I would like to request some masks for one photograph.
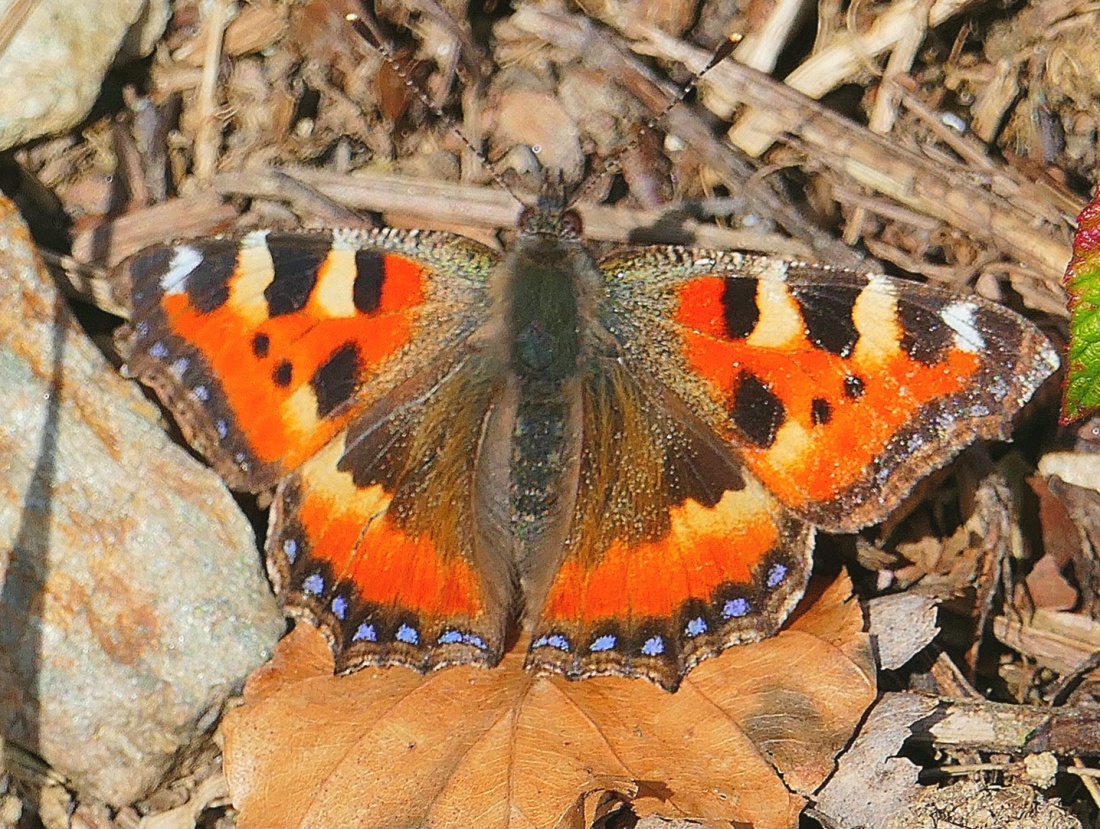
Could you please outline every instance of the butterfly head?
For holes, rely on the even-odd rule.
[[[583,223],[578,213],[570,207],[566,197],[566,189],[560,171],[556,173],[547,172],[535,205],[527,207],[523,210],[518,221],[518,227],[521,234],[531,236],[551,236],[559,239],[572,240],[581,240],[583,233]]]

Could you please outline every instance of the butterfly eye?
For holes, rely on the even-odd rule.
[[[540,216],[540,211],[535,206],[529,206],[524,208],[520,214],[517,224],[521,232],[534,232],[537,230],[536,225]]]
[[[579,214],[573,210],[568,210],[562,214],[560,221],[559,234],[565,237],[580,238],[583,234],[583,222]]]

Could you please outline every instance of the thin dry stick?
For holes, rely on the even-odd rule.
[[[199,121],[194,150],[194,175],[201,185],[207,184],[215,172],[221,134],[221,124],[217,112],[216,92],[218,83],[224,33],[228,20],[228,0],[215,0],[208,6],[209,14],[206,20],[206,37],[202,77],[197,102]]]
[[[932,774],[938,776],[960,777],[986,771],[1005,772],[1020,766],[1022,764],[1007,762],[985,762],[983,763],[963,763],[952,765],[940,766],[927,770]]]
[[[777,0],[759,30],[745,35],[744,39],[733,53],[736,60],[764,72],[770,72],[775,66],[780,53],[789,40],[796,26],[808,11],[808,3],[803,0]]]
[[[905,108],[920,118],[935,136],[958,155],[968,165],[985,173],[997,172],[997,166],[986,154],[982,145],[948,127],[934,111],[923,103],[918,97],[899,85],[895,85],[897,98]]]
[[[1072,758],[1074,765],[1072,768],[1067,768],[1065,772],[1077,775],[1088,792],[1096,805],[1100,806],[1100,786],[1095,778],[1100,775],[1100,770],[1088,768],[1080,758]]]
[[[897,47],[900,41],[926,25],[935,26],[972,4],[975,0],[937,0],[930,9],[925,9],[925,0],[897,0],[859,37],[839,36],[836,41],[807,60],[786,78],[785,84],[817,100],[865,68],[867,60]],[[752,109],[743,115],[727,135],[734,144],[753,156],[761,155],[782,133],[782,124],[775,121],[766,109]]]
[[[1042,278],[1041,286],[1051,297],[1063,302],[1060,281],[1070,254],[1069,215],[1075,211],[1054,210],[1061,220],[1058,225],[1049,224],[1050,202],[1028,191],[1028,198],[1019,197],[1024,188],[1012,171],[1002,168],[986,190],[969,177],[904,148],[827,109],[785,85],[735,62],[727,61],[714,68],[709,76],[712,94],[703,98],[711,109],[730,111],[739,101],[767,111],[791,144],[804,147],[818,162],[917,211],[935,217],[1028,266]],[[706,62],[707,53],[650,27],[635,26],[631,34],[638,36],[637,50],[685,63],[690,69]],[[725,106],[714,101],[718,92],[726,97]]]
[[[288,199],[302,204],[298,211],[300,215],[310,215],[326,226],[335,227],[369,227],[370,223],[351,210],[307,184],[294,178],[281,170],[273,170],[272,174],[287,191]]]
[[[990,702],[985,700],[952,700],[940,698],[935,714],[912,725],[912,740],[917,744],[932,745],[941,749],[959,749],[1021,755],[1049,752],[1057,755],[1091,757],[1100,756],[1100,713],[1086,707],[1065,707],[1056,709],[1040,706]]]
[[[418,224],[474,229],[492,229],[515,226],[517,207],[512,196],[496,188],[465,185],[448,182],[427,182],[420,178],[375,172],[360,172],[351,177],[311,168],[291,167],[280,169],[280,175],[262,171],[218,174],[212,184],[220,194],[279,200],[291,200],[295,195],[287,189],[284,176],[300,181],[326,198],[358,210],[375,211],[415,218]],[[679,238],[656,238],[644,240],[667,243],[677,241],[700,247],[724,249],[742,249],[802,258],[809,256],[809,247],[780,235],[756,231],[723,228],[683,218],[673,227],[667,227],[674,216],[659,210],[629,210],[591,205],[579,205],[587,236],[594,240],[622,242],[638,241],[639,228],[666,228],[668,233],[678,232]]]
[[[851,204],[856,208],[894,222],[905,224],[916,230],[929,234],[942,226],[942,222],[936,219],[909,209],[889,200],[872,196],[843,182],[832,183],[832,193],[838,202]]]
[[[915,26],[901,37],[891,53],[876,93],[875,101],[869,119],[868,128],[877,134],[888,135],[892,130],[897,117],[897,108],[900,86],[897,82],[901,76],[909,73],[918,50],[926,35],[928,14],[933,0],[921,0],[914,14]],[[843,236],[846,243],[854,245],[860,236],[867,211],[858,206],[848,221]]]

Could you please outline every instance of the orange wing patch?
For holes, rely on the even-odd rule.
[[[365,664],[408,664],[423,670],[455,662],[493,662],[500,637],[493,625],[485,626],[491,616],[480,579],[468,557],[452,553],[439,543],[438,536],[410,533],[402,526],[393,505],[394,494],[381,483],[357,485],[353,472],[339,468],[344,446],[338,439],[309,461],[282,487],[269,546],[274,578],[292,610],[323,626],[333,644],[340,671],[353,670]]]
[[[632,618],[671,617],[689,600],[708,601],[723,584],[749,585],[770,551],[781,541],[776,519],[777,507],[758,485],[739,491],[726,491],[717,505],[707,506],[690,499],[669,509],[669,532],[662,538],[630,545],[617,538],[603,554],[596,566],[589,568],[575,558],[567,559],[560,570],[544,609],[544,618],[548,620],[575,620],[589,627],[621,616],[625,610]]]
[[[477,616],[483,609],[477,578],[468,561],[456,555],[446,556],[429,535],[413,536],[401,529],[390,510],[394,496],[380,483],[358,488],[351,472],[339,469],[342,446],[336,441],[303,466],[296,481],[301,493],[297,517],[303,537],[309,540],[312,557],[331,573],[330,579],[355,582],[361,602],[404,605],[429,616]]]

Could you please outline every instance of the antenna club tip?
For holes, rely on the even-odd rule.
[[[715,52],[701,74],[704,74],[719,63],[731,56],[736,46],[740,43],[743,38],[743,34],[735,32],[728,35]]]

